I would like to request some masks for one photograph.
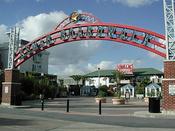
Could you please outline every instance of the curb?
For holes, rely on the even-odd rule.
[[[139,112],[134,112],[133,116],[137,117],[150,118],[163,118],[167,119],[167,118],[171,119],[175,119],[175,112],[170,114],[168,113],[163,112],[157,113],[151,113],[147,111],[137,111]]]

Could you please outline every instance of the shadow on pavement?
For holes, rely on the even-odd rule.
[[[12,119],[4,118],[0,118],[0,126],[15,126],[13,125],[19,126],[23,126],[34,125],[34,121],[32,120],[18,119]]]

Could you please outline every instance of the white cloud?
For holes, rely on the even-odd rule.
[[[51,12],[48,14],[44,13],[34,16],[30,16],[20,22],[17,23],[18,27],[19,25],[21,29],[21,38],[29,40],[32,40],[50,31],[60,22],[65,18],[68,16],[63,12],[61,11],[54,11],[56,12]]]
[[[99,68],[103,70],[106,69],[114,69],[115,67],[113,62],[111,61],[102,61],[100,62],[95,64],[93,63],[84,62],[80,63],[72,64],[60,64],[59,66],[57,65],[49,65],[49,70],[54,73],[57,74],[59,75],[57,76],[69,76],[77,74],[81,74],[83,75],[87,73],[92,72],[98,69]],[[85,66],[82,66],[83,65]]]
[[[49,62],[49,71],[50,73],[54,73],[56,70],[56,74],[69,76],[75,74],[84,74],[86,71],[86,73],[93,70],[91,68],[91,70],[87,67],[89,59],[94,55],[99,46],[99,41],[84,41],[80,42],[77,42],[66,44],[59,45],[56,47],[49,49],[50,53],[51,51]],[[94,65],[94,67],[98,67],[96,66]]]
[[[0,25],[0,44],[1,44],[8,41],[8,38],[6,34],[7,32],[7,26],[5,25]]]
[[[105,2],[112,1],[114,3],[120,3],[129,7],[138,7],[148,5],[158,1],[160,0],[97,0],[95,1],[98,3],[101,1],[101,2]]]
[[[114,2],[120,3],[124,5],[126,5],[130,7],[138,7],[151,4],[158,1],[159,0],[112,0],[114,3],[116,3]]]
[[[122,63],[126,64],[124,63],[129,64],[133,64],[135,69],[135,67],[139,67],[142,63],[143,62],[139,59],[124,59],[126,60],[122,60],[121,63]]]
[[[63,74],[71,75],[78,74],[83,74],[84,72],[85,71],[81,70],[82,69],[77,66],[78,65],[73,64],[75,65],[72,64],[70,64],[66,67],[65,68],[63,71]]]
[[[83,62],[88,61],[90,57],[94,55],[99,46],[99,41],[82,41],[80,42],[75,42],[59,45],[57,47],[51,48],[48,50],[51,52],[50,57],[49,63],[52,65],[60,65],[60,62],[63,66],[63,64],[67,65],[68,64],[77,64]]]
[[[114,68],[114,63],[111,61],[101,61],[98,65],[97,63],[97,67],[101,69],[109,69]]]
[[[96,64],[94,64],[88,63],[88,66],[86,68],[88,69],[86,70],[90,72],[96,70],[99,68],[103,70],[106,69],[114,69],[115,67],[114,66],[114,62],[112,61],[101,61],[100,63]]]
[[[81,64],[68,64],[66,65],[62,64],[64,65],[49,65],[49,71],[52,75],[53,74],[60,76],[69,76],[77,74],[84,74],[84,68],[81,68],[83,67],[79,65]]]

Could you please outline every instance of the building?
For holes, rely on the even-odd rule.
[[[48,72],[48,66],[49,52],[47,51],[43,51],[39,53],[32,57],[26,61],[21,65],[19,67],[20,72],[34,72],[47,74]],[[5,43],[1,44],[0,45],[0,54],[1,58],[0,58],[2,62],[2,69],[3,69],[7,68],[8,60],[8,42]],[[20,45],[21,47],[27,44],[28,42],[29,41],[21,40],[20,41]]]
[[[2,69],[5,69],[7,67],[8,61],[8,43],[6,42],[7,43],[0,44],[0,54],[1,58],[0,58],[2,63],[1,64]]]
[[[161,88],[158,84],[154,83],[153,83],[149,84],[149,85],[145,87],[145,97],[157,97],[161,95],[160,92],[161,94]]]
[[[127,92],[128,94],[129,92],[129,98],[133,98],[135,95],[135,87],[130,84],[128,84],[121,87],[121,97],[127,97],[125,96]]]
[[[66,77],[61,76],[63,77],[58,77],[58,80],[57,81],[59,85],[62,85],[63,83],[63,86],[69,88],[71,86],[76,86],[77,84],[77,83],[74,79],[70,77],[68,77],[64,76]],[[78,83],[79,85],[83,85],[83,83],[81,79]]]
[[[123,85],[130,84],[135,85],[137,81],[141,81],[143,78],[147,78],[151,81],[155,83],[161,83],[163,78],[163,72],[160,71],[156,69],[152,68],[135,68],[137,69],[133,69],[133,74],[128,74],[124,75],[124,79],[120,80],[120,84]],[[102,85],[113,86],[117,84],[113,78],[113,72],[114,74],[115,70],[98,70],[93,72],[92,72],[85,75],[87,78],[85,82],[85,85],[88,86],[95,86],[97,88]]]

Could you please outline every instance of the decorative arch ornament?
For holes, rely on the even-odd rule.
[[[19,48],[17,52],[15,52],[14,63],[14,67],[16,68],[24,62],[33,56],[42,51],[52,47],[58,45],[70,42],[78,41],[83,40],[104,40],[118,42],[138,47],[147,50],[165,58],[166,57],[166,53],[165,36],[145,29],[132,26],[124,25],[120,24],[106,23],[102,22],[97,18],[91,14],[87,13],[85,13],[73,12],[71,15],[58,24],[54,30],[30,42],[26,45],[20,48]]]

